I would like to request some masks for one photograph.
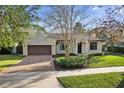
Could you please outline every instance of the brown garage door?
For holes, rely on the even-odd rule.
[[[29,45],[28,48],[28,55],[51,55],[51,45]]]

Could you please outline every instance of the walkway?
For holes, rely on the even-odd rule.
[[[94,68],[82,69],[74,70],[60,71],[56,71],[56,75],[57,77],[62,76],[66,76],[79,75],[91,74],[102,73],[116,72],[124,72],[124,66],[119,66],[121,67],[112,67],[98,68]]]
[[[64,76],[79,75],[91,74],[100,73],[116,72],[124,72],[124,66],[120,67],[112,67],[102,68],[98,68],[82,69],[75,70],[61,71],[42,71],[28,72],[24,72],[12,73],[0,74],[0,87],[3,88],[3,87],[5,88],[9,87],[10,89],[10,87],[19,88],[23,87],[23,88],[27,87],[36,88],[62,88],[62,85],[57,81],[56,77]]]

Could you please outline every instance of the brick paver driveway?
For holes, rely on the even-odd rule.
[[[54,73],[52,62],[53,64],[53,60],[52,56],[46,55],[44,56],[28,56],[24,58],[21,62],[6,69],[1,73],[0,74],[0,88],[28,88],[26,87],[31,88],[29,87],[34,88],[58,88],[62,87],[61,85],[56,78],[55,71]]]
[[[30,71],[28,72],[39,71],[52,71],[53,69],[53,65],[52,64],[53,60],[52,56],[48,55],[40,55],[36,56],[28,56],[24,58],[23,58],[21,62],[8,68],[4,70],[3,69],[3,73],[7,73],[20,72],[26,72]]]

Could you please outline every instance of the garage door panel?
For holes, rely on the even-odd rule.
[[[28,55],[51,55],[51,45],[29,45],[28,48]]]

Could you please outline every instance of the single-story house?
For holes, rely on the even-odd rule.
[[[39,31],[37,32],[27,41],[23,44],[23,54],[24,56],[33,55],[51,55],[64,54],[65,51],[64,50],[63,38],[62,37],[59,33],[52,33],[52,36],[50,36],[47,34],[43,32],[39,32]],[[84,34],[85,33],[81,34],[75,35],[76,38],[75,39],[71,46],[70,51],[70,53],[74,54],[89,53],[100,53],[102,52],[102,48],[103,40],[100,39],[95,37],[94,35]],[[15,48],[14,50],[13,48],[14,52],[16,52]]]

